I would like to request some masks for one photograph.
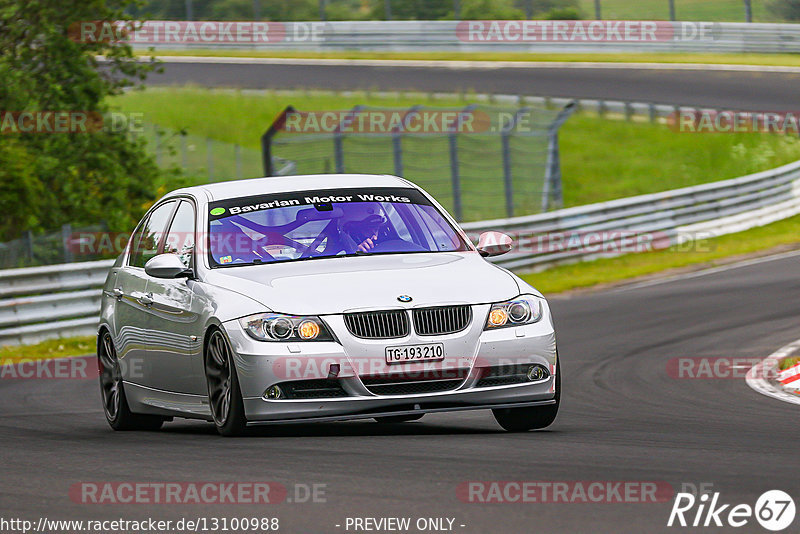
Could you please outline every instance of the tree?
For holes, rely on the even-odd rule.
[[[128,231],[154,197],[154,183],[160,172],[141,144],[131,140],[127,131],[104,130],[92,133],[4,133],[0,153],[3,186],[0,190],[0,205],[4,210],[4,223],[0,228],[0,240],[16,237],[23,230],[51,230],[65,223],[84,225],[107,221],[112,230]],[[130,46],[123,41],[76,39],[75,24],[81,21],[126,20],[126,4],[112,5],[106,0],[39,0],[24,2],[4,3],[0,9],[0,110],[7,112],[58,112],[75,111],[103,115],[110,111],[107,99],[144,79],[155,64],[136,61]],[[97,58],[99,54],[106,58],[102,64]]]

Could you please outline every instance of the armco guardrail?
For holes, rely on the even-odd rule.
[[[132,40],[134,46],[141,48],[153,47],[157,50],[196,49],[273,49],[319,51],[345,50],[380,51],[612,52],[800,52],[800,24],[643,21],[533,21],[361,21],[257,23],[148,21]]]
[[[50,338],[86,335],[92,335],[96,330],[100,306],[101,288],[113,260],[98,261],[6,270],[0,270],[0,344],[27,344]]]
[[[800,161],[779,168],[738,178],[675,190],[560,210],[538,215],[463,224],[463,228],[472,236],[489,229],[506,232],[516,238],[517,248],[509,254],[497,258],[497,263],[511,269],[540,269],[557,264],[620,255],[622,247],[631,247],[631,243],[651,244],[655,247],[664,247],[740,231],[800,214]]]
[[[517,239],[517,249],[496,259],[498,264],[515,269],[540,269],[560,263],[582,261],[622,254],[621,245],[624,240],[668,246],[692,240],[731,233],[783,219],[800,213],[800,161],[776,169],[729,180],[676,190],[555,211],[537,215],[464,224],[464,229],[473,237],[486,230],[504,231]],[[32,343],[49,337],[92,334],[97,324],[101,285],[113,261],[90,262],[0,271],[0,344]]]

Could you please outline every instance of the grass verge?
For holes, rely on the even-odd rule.
[[[245,50],[191,49],[189,50],[159,50],[154,53],[158,56],[266,58],[301,59],[407,60],[448,61],[502,61],[525,62],[557,62],[576,63],[589,62],[614,63],[710,64],[721,65],[782,66],[800,67],[800,58],[797,54],[719,53],[657,53],[538,53],[516,52],[377,52],[343,51],[310,52],[261,49]],[[140,56],[149,56],[153,53],[143,50],[139,50],[135,53]]]
[[[77,337],[53,339],[32,345],[0,346],[0,364],[6,364],[29,360],[60,358],[84,355],[94,353],[96,349],[96,340],[94,336]]]
[[[800,243],[800,215],[778,222],[744,231],[694,243],[688,251],[686,245],[663,250],[629,255],[555,267],[544,272],[522,275],[525,280],[547,295],[576,289],[596,287],[672,270],[690,268],[713,267],[722,263],[729,263],[731,259],[781,247],[786,247]]]

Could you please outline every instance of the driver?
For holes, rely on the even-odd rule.
[[[339,222],[341,231],[345,238],[351,240],[355,250],[362,252],[370,252],[378,243],[380,233],[387,221],[383,209],[379,203],[369,202],[348,204],[344,206],[345,212]]]

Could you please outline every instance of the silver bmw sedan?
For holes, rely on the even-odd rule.
[[[512,250],[511,238],[496,232],[483,233],[476,248],[451,216],[425,191],[405,179],[391,176],[351,175],[318,175],[260,179],[211,184],[174,191],[157,202],[138,224],[124,253],[117,259],[104,285],[97,347],[103,406],[108,423],[114,430],[157,429],[175,417],[209,420],[225,436],[241,435],[251,425],[371,418],[383,424],[415,421],[427,413],[491,409],[498,423],[509,432],[545,428],[557,417],[561,388],[554,327],[548,304],[541,294],[518,277],[484,259]]]

